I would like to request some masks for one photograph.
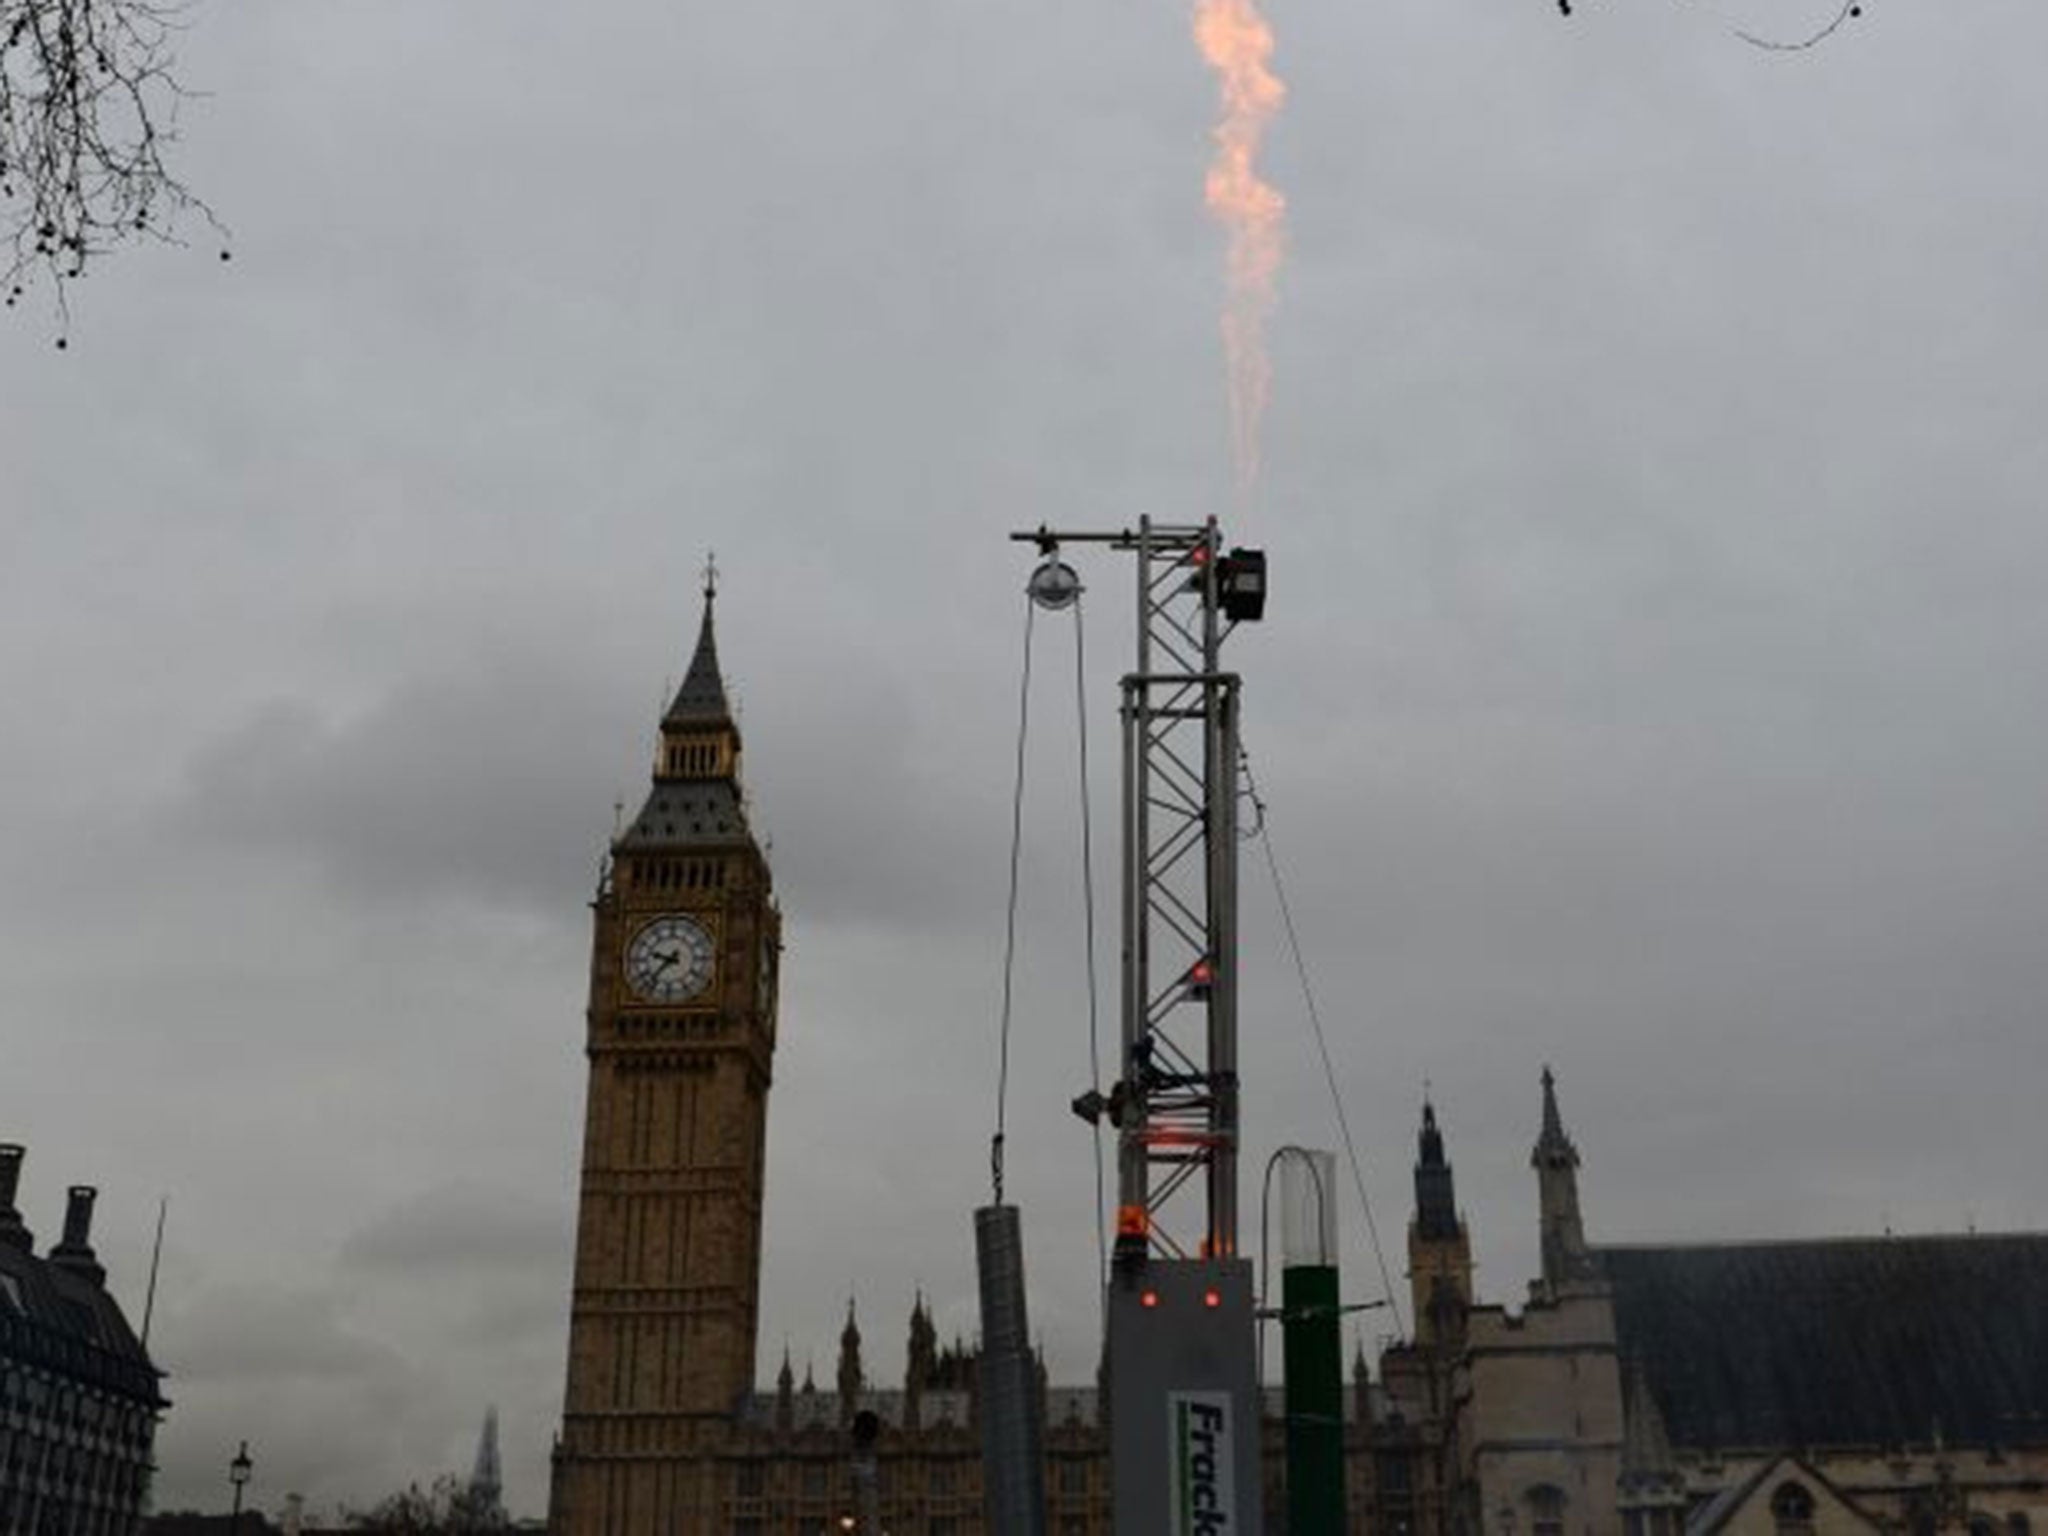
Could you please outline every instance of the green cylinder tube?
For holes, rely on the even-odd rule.
[[[1337,1269],[1326,1265],[1298,1265],[1283,1269],[1282,1324],[1284,1349],[1288,1536],[1344,1536],[1346,1521],[1344,1465],[1343,1380]]]

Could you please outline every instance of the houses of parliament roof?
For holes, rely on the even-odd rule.
[[[1947,1441],[1994,1446],[2048,1440],[2048,1234],[1900,1237],[1597,1249],[1601,1269],[1612,1288],[1619,1349],[1624,1360],[1641,1366],[1674,1445],[1723,1450],[1757,1446],[1867,1445],[1874,1448]]]

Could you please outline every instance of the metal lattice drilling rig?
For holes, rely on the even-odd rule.
[[[1266,584],[1263,552],[1225,548],[1217,524],[1169,525],[1145,521],[1116,533],[1021,532],[1053,562],[1061,545],[1098,542],[1136,555],[1137,666],[1122,679],[1122,928],[1120,1077],[1106,1095],[1091,1089],[1073,1107],[1093,1124],[1107,1118],[1118,1134],[1118,1204],[1107,1316],[1115,1527],[1120,1536],[1221,1536],[1262,1531],[1253,1270],[1238,1248],[1239,1139],[1237,894],[1240,678],[1221,667],[1221,649],[1238,623],[1262,618]]]

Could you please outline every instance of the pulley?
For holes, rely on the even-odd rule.
[[[1037,606],[1048,611],[1063,611],[1077,602],[1084,589],[1077,572],[1055,554],[1050,553],[1034,571],[1027,584],[1027,594]]]

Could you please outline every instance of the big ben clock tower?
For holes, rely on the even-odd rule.
[[[774,1043],[779,922],[768,865],[749,828],[739,786],[740,739],[719,672],[713,626],[715,584],[707,575],[701,631],[685,680],[662,719],[649,794],[637,816],[612,842],[609,872],[596,897],[587,1040],[589,1077],[563,1426],[555,1456],[549,1518],[553,1536],[618,1536],[715,1528],[717,1457],[741,1400],[754,1386],[766,1107]]]

